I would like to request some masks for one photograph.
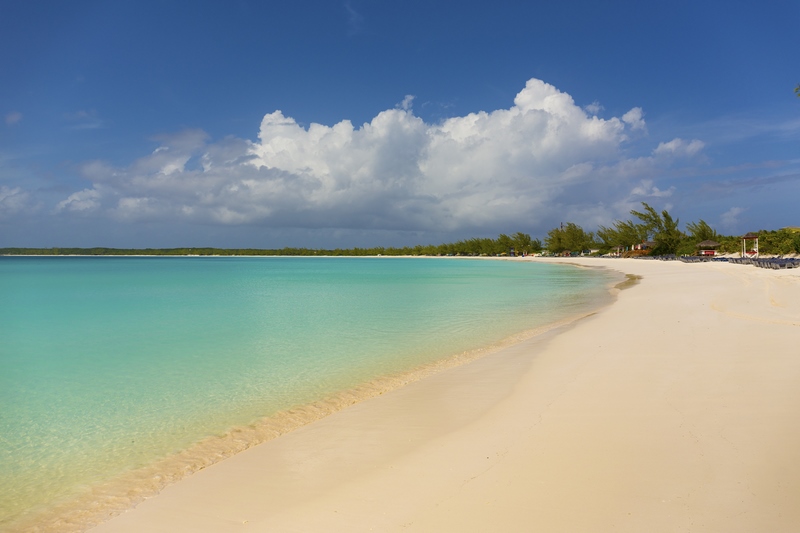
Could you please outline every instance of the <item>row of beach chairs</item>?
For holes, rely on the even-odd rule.
[[[666,261],[680,261],[686,263],[717,262],[727,262],[729,258],[725,258],[706,256],[678,256],[674,254],[670,254],[668,255],[640,257],[643,259],[648,259]]]
[[[728,258],[721,258],[710,256],[682,256],[678,259],[682,262],[687,263],[717,262],[728,262]]]
[[[751,258],[747,257],[741,258],[735,258],[704,256],[687,256],[664,255],[660,256],[649,256],[641,257],[640,259],[671,261],[677,260],[686,263],[723,262],[728,262],[741,265],[752,265],[762,268],[777,269],[785,269],[800,268],[800,258]]]
[[[800,259],[784,258],[731,258],[729,262],[736,264],[757,266],[761,268],[778,269],[783,269],[800,268]]]
[[[672,255],[649,256],[638,256],[634,259],[645,260],[653,260],[670,261],[678,259],[676,255],[672,254]]]

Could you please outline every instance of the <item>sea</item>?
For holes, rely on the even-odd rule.
[[[607,270],[523,261],[450,258],[334,257],[0,257],[0,531],[40,525],[42,530],[79,530],[103,514],[124,509],[185,475],[258,442],[267,440],[375,392],[371,384],[403,384],[403,377],[459,355],[480,353],[511,338],[585,313],[609,300],[608,286],[619,279]]]

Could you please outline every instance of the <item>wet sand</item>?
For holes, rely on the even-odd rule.
[[[193,474],[131,510],[90,530],[95,532],[186,531],[198,532],[245,531],[571,531],[795,531],[800,519],[800,357],[800,271],[771,271],[738,265],[571,258],[568,262],[616,269],[643,278],[619,294],[616,302],[587,318],[353,406]]]

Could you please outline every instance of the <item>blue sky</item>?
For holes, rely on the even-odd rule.
[[[644,201],[687,222],[703,219],[726,235],[800,224],[800,100],[792,91],[800,81],[797,30],[800,25],[800,3],[793,1],[562,2],[302,1],[33,1],[0,3],[0,246],[102,246],[337,247],[421,244],[523,231],[540,238],[561,222],[575,221],[589,231],[623,218]]]

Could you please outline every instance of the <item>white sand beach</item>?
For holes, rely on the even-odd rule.
[[[797,531],[800,526],[800,308],[800,270],[774,271],[721,263],[692,264],[636,260],[586,259],[567,262],[615,269],[643,277],[634,287],[621,291],[616,302],[585,319],[351,407],[193,474],[130,510],[95,527],[92,532],[354,532],[369,531],[458,532],[531,531],[556,532]]]

